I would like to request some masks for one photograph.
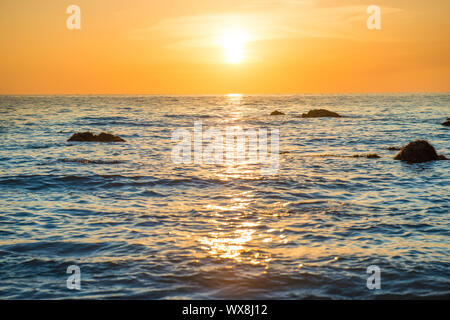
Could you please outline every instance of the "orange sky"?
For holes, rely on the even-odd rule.
[[[0,5],[0,94],[172,94],[283,93],[412,92],[450,92],[450,0],[373,0],[367,1],[345,0],[169,0],[162,1],[133,0],[1,0]],[[246,35],[245,58],[240,63],[228,63],[225,57],[227,51],[220,44],[221,35],[229,30]],[[76,3],[81,9],[81,30],[67,30],[66,25],[66,7]],[[382,30],[368,30],[366,8],[372,4],[380,6],[382,11]]]

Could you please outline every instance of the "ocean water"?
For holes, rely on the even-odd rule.
[[[450,161],[409,164],[393,160],[396,151],[386,150],[391,146],[401,146],[415,139],[427,139],[442,154],[450,157],[450,130],[440,124],[450,115],[450,94],[378,95],[169,96],[0,96],[0,299],[114,298],[133,299],[298,299],[306,298],[360,299],[429,297],[450,298]],[[192,131],[194,122],[199,120],[207,127],[240,126],[244,129],[257,128],[280,129],[279,169],[276,175],[263,176],[258,165],[242,164],[220,165],[174,164],[171,159],[172,132],[180,127]],[[96,132],[107,131],[127,139],[126,143],[88,143],[66,142],[73,132],[88,130]],[[312,108],[325,108],[340,113],[344,118],[304,119],[295,117]],[[75,264],[81,269],[81,290],[68,290],[66,268]],[[369,265],[377,265],[381,271],[381,289],[369,290],[366,285]],[[379,159],[355,158],[351,156],[377,152]],[[285,116],[267,116],[275,109],[285,112]]]

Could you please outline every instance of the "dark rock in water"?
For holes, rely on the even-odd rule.
[[[347,155],[329,154],[321,154],[317,155],[312,155],[310,156],[317,157],[329,157],[348,158],[363,158],[374,159],[381,158],[379,155],[375,154],[361,154]]]
[[[397,151],[401,150],[401,147],[391,146],[389,147],[388,147],[385,149],[392,151]]]
[[[76,133],[71,136],[68,140],[69,141],[90,142],[125,142],[125,140],[118,136],[103,132],[97,135],[94,134],[90,132],[82,132],[80,133]]]
[[[326,110],[327,109],[315,109],[302,114],[302,118],[308,118],[327,117],[341,117],[340,115],[334,112]]]
[[[276,110],[274,111],[270,114],[271,116],[278,115],[284,115],[286,114],[277,110]]]
[[[445,126],[450,126],[450,118],[449,118],[444,122],[441,124]]]
[[[125,161],[117,160],[97,160],[79,159],[73,159],[63,158],[65,159],[60,159],[61,162],[71,163],[90,164],[117,164],[122,163]]]
[[[363,155],[357,154],[352,156],[355,158],[359,158],[364,157],[370,159],[380,158],[380,156],[376,154],[369,154]]]
[[[411,142],[404,146],[401,150],[394,158],[395,160],[399,160],[411,163],[418,163],[436,160],[443,160],[446,156],[438,156],[435,149],[431,144],[424,140],[418,140]]]

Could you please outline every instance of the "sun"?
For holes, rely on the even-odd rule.
[[[219,43],[223,47],[224,51],[225,61],[231,64],[241,63],[245,58],[245,46],[248,41],[248,36],[243,30],[233,29],[228,29],[223,31]]]

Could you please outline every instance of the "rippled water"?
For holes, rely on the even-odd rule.
[[[412,165],[392,160],[395,152],[386,149],[420,138],[429,140],[439,152],[450,157],[450,130],[439,124],[450,115],[450,94],[427,95],[414,95],[178,96],[0,96],[0,298],[142,298],[146,299],[197,298],[255,298],[266,299],[331,298],[450,297],[449,160]],[[276,128],[280,130],[280,167],[277,175],[263,176],[256,165],[174,165],[171,160],[171,133],[178,128],[192,129],[196,120],[201,120],[204,127]],[[66,142],[74,131],[109,131],[124,138],[128,142],[111,144]],[[344,118],[306,119],[294,117],[313,108],[326,108],[340,113]],[[81,268],[81,291],[66,289],[67,267],[73,263]],[[381,290],[369,290],[366,286],[368,265],[381,267]],[[381,159],[351,158],[354,154],[378,153]],[[276,109],[285,112],[286,116],[270,117],[269,113]]]

